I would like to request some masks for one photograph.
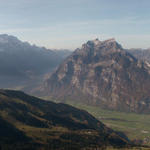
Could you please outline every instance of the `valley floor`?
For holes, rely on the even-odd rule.
[[[68,101],[67,103],[81,109],[83,109],[87,111],[91,114],[97,118],[109,127],[117,131],[119,131],[123,132],[127,135],[129,139],[139,144],[150,145],[150,115],[142,114],[128,113],[113,111],[105,110],[98,107],[90,106],[88,106],[84,104],[76,104],[72,102]]]

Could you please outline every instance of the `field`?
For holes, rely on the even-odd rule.
[[[150,145],[150,115],[141,114],[129,113],[120,112],[114,111],[105,110],[98,107],[90,106],[88,106],[84,104],[76,104],[70,101],[66,103],[69,104],[78,108],[86,110],[109,127],[112,128],[117,131],[121,131],[125,133],[131,141],[132,140],[143,140],[145,145]]]

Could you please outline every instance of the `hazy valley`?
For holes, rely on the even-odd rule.
[[[1,60],[0,67],[0,71],[1,69],[0,76],[0,88],[9,88],[23,90],[27,92],[29,92],[33,89],[41,85],[43,81],[48,75],[51,72],[63,61],[63,59],[67,57],[71,52],[72,51],[66,50],[53,50],[47,49],[43,47],[39,47],[35,45],[32,45],[27,42],[24,42],[20,41],[17,37],[6,35],[8,34],[4,34],[0,35],[0,62]]]
[[[45,0],[1,0],[0,3],[0,150],[150,150],[150,28],[150,1],[146,0]]]
[[[32,45],[26,42],[22,42],[13,36],[4,35],[0,35],[0,57],[1,62],[0,67],[1,71],[0,76],[1,87],[0,94],[0,120],[1,140],[0,145],[2,150],[12,149],[29,149],[50,150],[56,149],[61,150],[72,149],[119,149],[149,149],[150,143],[150,130],[149,126],[150,108],[150,96],[149,92],[150,86],[150,73],[149,58],[142,55],[141,53],[149,53],[149,51],[138,50],[137,54],[131,50],[126,50],[117,42],[113,39],[103,41],[95,40],[87,42],[73,52],[66,50],[50,50]],[[44,100],[28,95],[20,91],[11,91],[17,89],[21,90],[31,95],[35,95],[46,100]],[[12,90],[3,90],[6,88]],[[3,59],[7,57],[9,59]]]

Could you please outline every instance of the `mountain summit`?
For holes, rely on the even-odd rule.
[[[73,100],[77,102],[81,102],[93,105],[97,105],[101,107],[113,110],[117,110],[129,112],[135,112],[150,113],[150,69],[148,65],[138,60],[133,56],[125,50],[123,49],[121,45],[116,42],[115,39],[111,39],[103,41],[96,40],[90,41],[82,45],[81,49],[77,49],[73,54],[64,61],[45,83],[45,90],[49,96],[55,97],[56,99],[64,101],[67,100]]]
[[[86,43],[82,45],[82,47],[83,49],[89,47],[93,48],[91,47],[96,48],[92,50],[96,51],[94,50],[101,50],[101,48],[105,46],[105,47],[109,46],[110,49],[110,46],[116,49],[122,49],[121,45],[118,44],[114,38],[113,38],[103,41],[98,40],[100,39],[94,39],[96,40],[89,41]]]

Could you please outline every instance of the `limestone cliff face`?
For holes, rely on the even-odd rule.
[[[45,90],[47,93],[49,95],[63,101],[68,100],[73,100],[79,102],[86,103],[92,105],[96,105],[105,108],[115,110],[125,111],[132,112],[137,112],[150,113],[150,67],[145,63],[139,61],[129,53],[122,48],[114,39],[104,41],[100,41],[97,39],[93,41],[89,41],[85,44],[83,44],[81,49],[77,49],[71,56],[67,58],[51,76],[45,83]]]

